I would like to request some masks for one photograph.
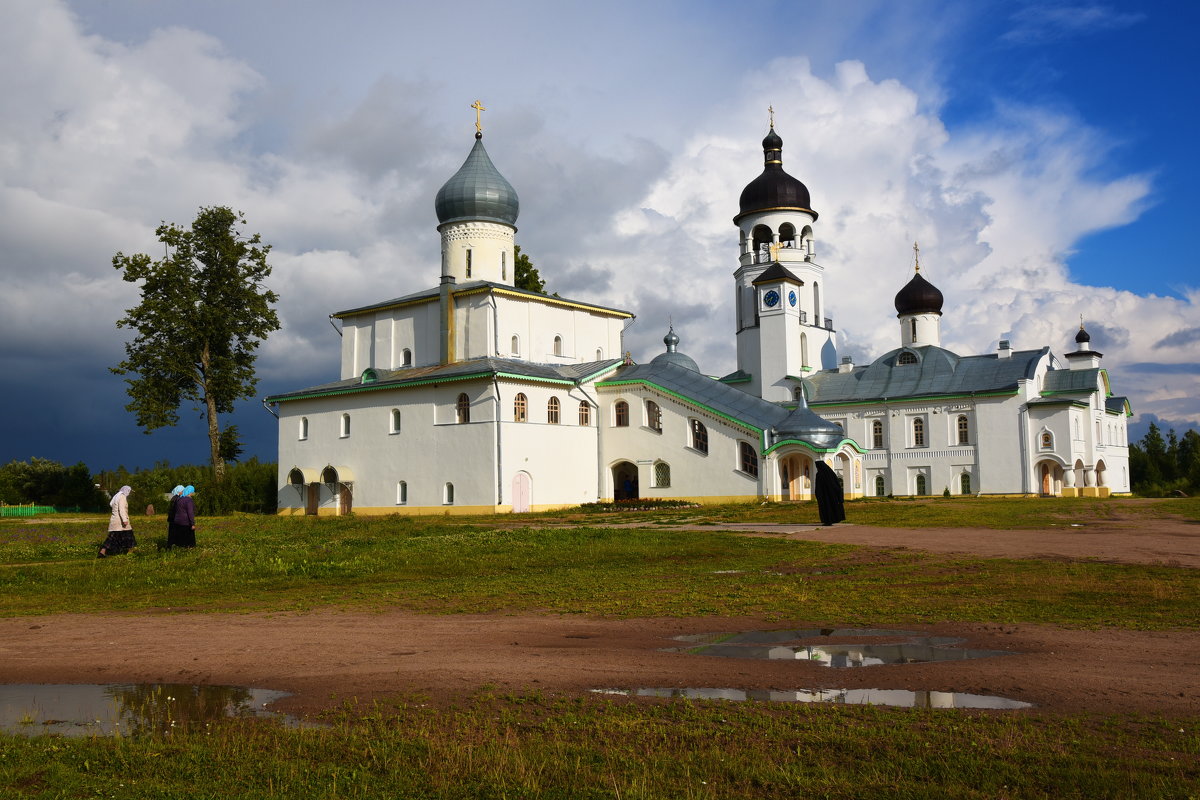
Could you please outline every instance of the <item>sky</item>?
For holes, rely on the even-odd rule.
[[[1194,243],[1200,50],[1192,41],[1200,10],[1194,2],[958,2],[947,0],[678,1],[397,3],[380,0],[4,0],[0,41],[0,463],[37,457],[99,469],[207,462],[206,427],[198,412],[182,407],[179,426],[146,435],[128,410],[124,379],[111,373],[131,333],[114,325],[141,297],[111,265],[115,253],[162,253],[153,231],[162,221],[188,225],[202,206],[230,205],[268,242],[282,328],[261,344],[256,394],[222,422],[238,425],[248,456],[274,461],[278,429],[260,398],[337,379],[340,342],[328,314],[436,286],[441,260],[433,198],[473,145],[476,99],[483,101],[484,144],[522,200],[517,239],[553,292],[637,314],[624,344],[640,362],[656,356],[671,322],[685,351],[710,375],[734,370],[733,273],[737,265],[737,196],[762,169],[762,141],[773,106],[786,170],[808,186],[816,212],[816,260],[826,268],[825,300],[844,354],[864,364],[900,343],[892,298],[913,273],[912,242],[920,241],[922,273],[943,292],[942,345],[962,354],[991,352],[1002,337],[1019,349],[1072,350],[1081,315],[1117,393],[1130,397],[1134,440],[1154,421],[1164,428],[1200,427],[1200,275]]]

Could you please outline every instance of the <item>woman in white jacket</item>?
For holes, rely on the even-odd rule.
[[[128,512],[128,496],[131,491],[131,487],[127,485],[122,487],[110,502],[111,514],[108,529],[108,536],[98,552],[98,556],[102,558],[112,555],[124,554],[136,547],[136,542]]]

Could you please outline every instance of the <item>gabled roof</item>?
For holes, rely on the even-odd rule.
[[[776,260],[752,282],[755,286],[762,283],[781,281],[789,281],[800,285],[804,285],[804,281],[798,277]]]
[[[836,370],[823,370],[812,374],[806,380],[810,405],[816,406],[858,403],[915,398],[987,394],[1010,394],[1018,391],[1018,381],[1032,378],[1040,360],[1049,354],[1049,349],[1014,351],[1008,358],[999,358],[994,354],[963,357],[941,347],[926,345],[893,350],[868,365],[844,373]],[[917,363],[900,364],[899,355],[906,352],[915,355]]]
[[[1092,392],[1097,391],[1100,384],[1100,368],[1091,368],[1074,370],[1067,369],[1053,370],[1047,372],[1044,379],[1042,393],[1043,395],[1062,392]]]
[[[625,366],[614,374],[597,383],[597,389],[632,384],[645,384],[654,386],[684,401],[706,409],[722,417],[759,431],[769,429],[783,422],[790,415],[788,409],[757,397],[690,369],[670,363],[653,363]]]
[[[492,291],[496,293],[551,305],[572,307],[608,315],[623,317],[633,317],[632,312],[538,293],[491,281],[472,281],[454,285],[451,293],[456,296]],[[436,287],[396,298],[333,313],[331,317],[340,318],[407,305],[436,301],[440,295],[440,289]]]
[[[1105,399],[1105,410],[1111,413],[1123,414],[1128,417],[1132,417],[1132,410],[1128,398],[1123,396],[1112,396]]]
[[[373,369],[374,379],[368,382],[358,377],[323,384],[291,392],[268,396],[264,402],[272,403],[342,394],[404,388],[456,381],[501,378],[572,385],[585,382],[614,369],[622,363],[619,358],[575,364],[559,365],[540,364],[513,359],[483,358],[449,364],[391,370]]]

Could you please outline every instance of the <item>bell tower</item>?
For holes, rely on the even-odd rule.
[[[746,186],[740,195],[740,210],[733,220],[739,231],[739,263],[735,274],[735,314],[737,329],[737,366],[751,380],[737,385],[753,394],[774,402],[792,400],[795,383],[787,378],[837,366],[836,336],[826,308],[824,268],[815,261],[814,226],[819,215],[812,208],[808,187],[782,169],[783,140],[774,130],[771,108],[770,130],[763,140],[764,162],[763,172]]]

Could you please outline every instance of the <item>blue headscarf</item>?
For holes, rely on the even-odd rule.
[[[184,491],[184,485],[177,485],[171,492],[172,495],[181,495]]]
[[[183,496],[190,496],[194,494],[195,490],[194,486],[189,485],[183,489]]]

